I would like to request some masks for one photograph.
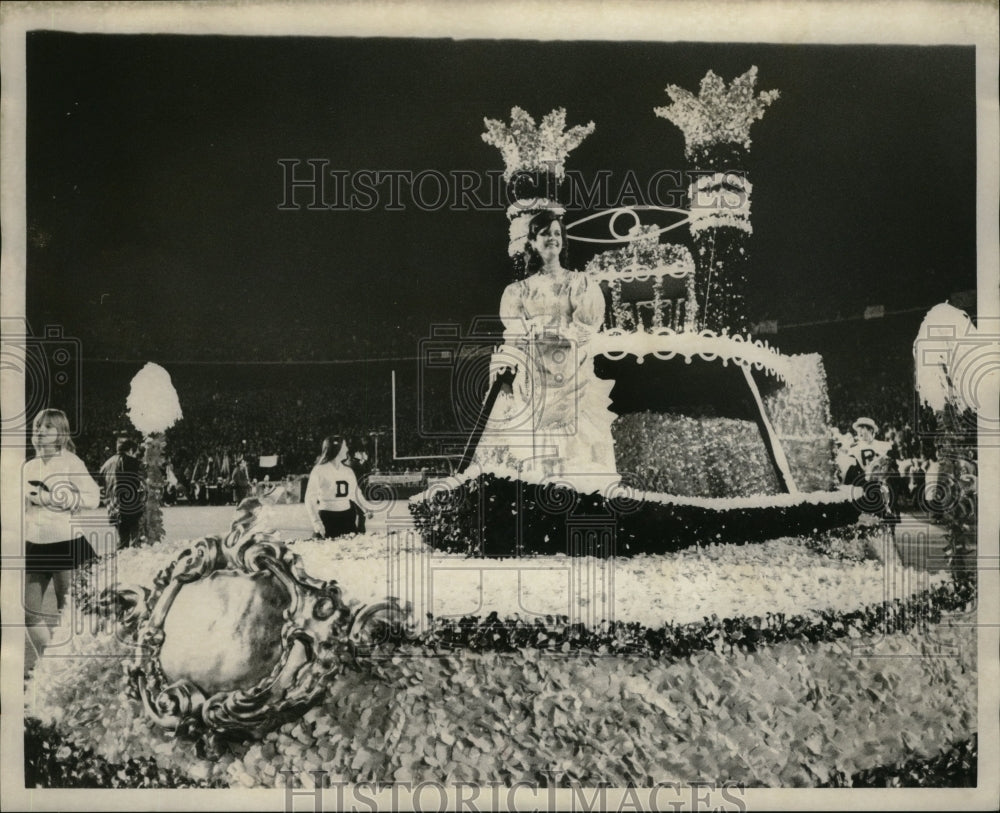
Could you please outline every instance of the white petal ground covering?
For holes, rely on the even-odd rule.
[[[715,615],[721,617],[807,614],[812,611],[846,611],[910,595],[943,582],[947,576],[902,567],[893,556],[859,562],[823,556],[796,539],[781,539],[755,545],[738,546],[721,544],[661,555],[646,555],[610,560],[562,555],[516,559],[486,560],[432,551],[415,534],[391,535],[372,534],[333,540],[301,540],[288,543],[312,577],[337,581],[348,604],[371,604],[392,595],[412,606],[413,621],[420,629],[430,614],[439,619],[495,613],[501,618],[516,617],[529,621],[538,616],[559,615],[590,625],[606,621],[632,622],[656,629],[668,623],[683,624]],[[150,585],[155,575],[183,550],[187,542],[173,542],[152,550],[127,550],[105,563],[104,584],[117,582]]]
[[[676,659],[538,651],[475,654],[460,650],[436,656],[405,648],[338,679],[318,706],[255,742],[236,743],[218,760],[199,759],[194,743],[158,730],[126,695],[122,664],[131,650],[110,625],[85,615],[83,629],[39,663],[27,685],[27,714],[57,726],[68,742],[115,762],[144,756],[197,781],[243,787],[274,787],[292,770],[297,784],[309,784],[309,770],[327,770],[331,781],[400,781],[537,782],[541,771],[554,771],[558,782],[637,784],[696,779],[743,782],[753,786],[812,786],[868,768],[897,763],[915,755],[932,755],[976,731],[975,628],[954,625],[955,616],[907,633],[873,635],[816,643],[794,639],[749,653],[711,649]],[[584,622],[597,617],[582,600],[613,609],[615,618],[655,628],[704,618],[853,609],[927,589],[944,577],[819,554],[792,538],[751,546],[721,545],[669,555],[575,562],[563,557],[489,562],[427,552],[421,544],[370,535],[339,540],[291,542],[312,576],[338,579],[348,600],[366,604],[391,594],[413,602],[416,617],[433,608],[438,614],[520,616],[559,614]],[[185,547],[179,541],[151,550],[124,550],[116,559],[117,579],[145,585]]]

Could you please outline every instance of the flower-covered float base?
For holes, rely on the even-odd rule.
[[[794,642],[751,653],[702,653],[675,663],[641,657],[541,654],[535,651],[425,657],[423,652],[403,652],[372,664],[369,672],[337,684],[320,705],[258,741],[246,741],[214,762],[201,758],[191,742],[166,739],[132,711],[93,721],[99,735],[110,722],[118,747],[68,731],[66,757],[84,747],[116,763],[153,759],[157,767],[211,786],[273,787],[282,785],[291,771],[295,785],[312,784],[311,771],[326,771],[330,781],[433,781],[513,784],[517,782],[640,785],[701,779],[775,787],[811,787],[846,780],[856,774],[920,758],[929,760],[975,732],[975,663],[967,658],[925,659],[923,635],[892,635],[880,643],[885,659],[860,658],[848,641],[820,644]],[[939,641],[964,653],[971,652],[973,632],[944,627],[934,630]]]
[[[726,498],[781,494],[782,488],[778,475],[769,461],[766,447],[754,422],[725,417],[692,417],[678,414],[629,413],[617,418],[612,425],[616,462],[624,484],[633,488],[685,497]]]
[[[665,552],[716,541],[753,542],[789,535],[812,534],[855,523],[863,511],[876,511],[877,497],[866,488],[837,488],[825,373],[819,355],[783,356],[761,342],[716,334],[665,331],[662,335],[603,333],[595,337],[595,374],[614,381],[611,410],[618,413],[611,427],[618,484],[594,492],[591,477],[569,473],[539,480],[526,473],[516,459],[497,462],[484,455],[482,467],[438,483],[410,499],[410,509],[419,531],[433,548],[488,557],[555,554],[617,556]]]
[[[604,493],[579,493],[567,482],[556,480],[538,483],[486,473],[462,480],[443,481],[410,500],[410,510],[418,530],[433,548],[487,557],[559,554],[609,556],[664,553],[711,542],[754,542],[791,535],[812,534],[857,523],[862,498],[849,489],[805,494],[779,494],[740,498],[684,498],[615,485]]]
[[[825,370],[819,354],[782,356],[762,342],[707,333],[665,332],[658,334],[600,334],[595,343],[600,354],[593,362],[596,376],[614,381],[611,410],[617,414],[611,427],[616,467],[626,485],[642,490],[678,496],[709,497],[745,497],[786,493],[830,491],[838,486]]]
[[[199,742],[158,727],[127,693],[128,678],[121,666],[135,657],[134,639],[96,608],[84,616],[83,633],[69,637],[58,657],[41,657],[27,688],[27,778],[49,786],[183,786],[276,787],[288,782],[308,786],[320,770],[329,782],[446,782],[643,785],[700,779],[760,786],[851,785],[917,771],[917,778],[935,786],[967,785],[976,729],[976,661],[973,584],[940,574],[893,571],[894,598],[885,599],[887,563],[870,557],[873,539],[784,539],[753,546],[721,544],[664,555],[631,557],[614,563],[615,597],[607,618],[550,616],[525,612],[553,591],[567,563],[596,565],[607,560],[552,557],[534,592],[492,588],[488,563],[371,535],[334,543],[302,540],[288,545],[315,579],[339,578],[349,604],[371,601],[408,559],[418,559],[431,574],[441,573],[449,595],[415,602],[420,621],[409,639],[382,644],[329,684],[302,715],[268,731],[232,741],[227,750],[210,759]],[[121,579],[141,583],[179,554],[180,543],[126,553],[117,564]],[[478,589],[463,576],[462,563],[477,565]],[[493,563],[499,576],[510,561]]]

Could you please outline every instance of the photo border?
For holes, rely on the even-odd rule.
[[[455,2],[302,2],[280,3],[107,3],[9,2],[0,7],[0,52],[2,59],[0,106],[2,258],[0,262],[0,313],[5,319],[25,316],[26,235],[25,198],[25,32],[36,29],[82,32],[259,35],[452,37],[456,38],[573,39],[629,41],[853,44],[976,45],[978,151],[977,174],[978,317],[1000,318],[998,235],[998,44],[996,3],[981,2],[906,2],[873,4],[852,2],[679,2],[610,4],[591,2],[509,3],[471,6]],[[4,810],[112,809],[155,810],[164,806],[200,810],[285,809],[285,789],[244,791],[30,790],[23,789],[23,639],[6,628],[2,643],[2,789]],[[751,789],[745,797],[749,808],[829,810],[877,806],[882,809],[994,809],[1000,801],[1000,777],[980,770],[978,789],[842,790]],[[1000,570],[980,570],[979,607],[979,765],[1000,765],[1000,665],[997,658],[1000,611]],[[4,559],[20,551],[16,478],[25,452],[5,442],[0,467]],[[979,530],[980,554],[996,556],[1000,534],[998,502],[982,500]],[[980,481],[988,495],[1000,481],[1000,449],[980,448]],[[4,414],[23,409],[23,378],[5,371],[0,396]],[[1,593],[5,618],[17,613],[17,570],[3,569]],[[540,807],[540,799],[523,787],[516,791],[517,806]],[[556,792],[557,804],[570,805],[569,791]],[[392,802],[388,790],[377,797],[380,805]],[[311,808],[311,801],[301,798],[301,809]]]

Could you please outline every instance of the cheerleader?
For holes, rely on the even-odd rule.
[[[73,516],[81,510],[98,508],[100,501],[100,489],[75,451],[66,414],[57,409],[47,409],[38,413],[33,422],[32,444],[37,455],[26,463],[22,472],[25,522],[25,605],[28,634],[39,655],[50,640],[49,620],[43,612],[43,598],[50,582],[54,587],[57,606],[61,614],[65,606],[73,570],[97,557],[93,547],[74,527]]]
[[[357,532],[358,486],[356,476],[349,464],[349,453],[346,441],[339,435],[331,435],[324,439],[321,454],[309,477],[305,499],[316,537],[334,538]]]

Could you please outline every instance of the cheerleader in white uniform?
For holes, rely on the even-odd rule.
[[[25,464],[22,475],[25,525],[25,605],[28,634],[39,655],[50,640],[49,623],[56,621],[43,613],[43,599],[50,582],[54,587],[57,606],[60,613],[64,609],[73,570],[97,557],[94,549],[74,526],[73,518],[80,510],[98,508],[100,501],[100,489],[75,451],[66,414],[59,410],[46,408],[34,418],[32,442],[37,455]]]
[[[339,435],[331,435],[324,439],[321,454],[309,477],[305,498],[315,534],[319,537],[333,538],[357,532],[358,486],[355,473],[348,464],[349,452],[346,441]]]

